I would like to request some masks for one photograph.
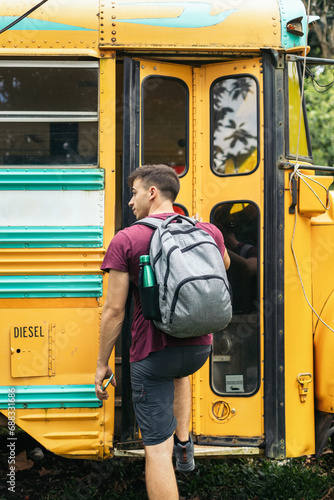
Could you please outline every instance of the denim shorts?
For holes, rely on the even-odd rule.
[[[167,347],[161,351],[151,353],[147,358],[137,362],[130,363],[133,403],[136,419],[140,429],[145,446],[157,445],[167,440],[174,432],[176,428],[176,420],[173,412],[174,396],[174,379],[188,376],[194,373],[204,365],[211,352],[211,346],[194,345],[192,346],[181,346]]]

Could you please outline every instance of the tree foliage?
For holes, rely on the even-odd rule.
[[[309,1],[310,3],[310,15],[318,15],[321,19],[314,23],[309,34],[308,42],[311,48],[309,56],[328,58],[334,58],[334,4],[333,0],[303,0],[307,12]]]
[[[334,143],[333,139],[334,135],[334,84],[331,85],[334,79],[334,66],[321,66],[315,67],[313,66],[311,70],[314,78],[309,75],[305,81],[305,95],[313,156],[315,164],[327,166],[334,166]]]
[[[308,119],[314,160],[317,165],[334,166],[334,146],[333,142],[334,130],[334,85],[330,86],[334,78],[334,65],[330,66],[309,66],[314,78],[309,74],[306,79],[305,84],[305,95],[308,115]],[[314,23],[309,33],[308,40],[308,44],[311,49],[308,56],[329,59],[334,59],[334,4],[333,0],[303,0],[306,10],[310,7],[309,15],[317,15],[321,18]]]

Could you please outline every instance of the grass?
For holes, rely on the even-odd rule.
[[[318,500],[323,498],[334,483],[334,474],[333,463],[327,463],[325,457],[319,464],[315,460],[305,459],[293,459],[282,462],[278,462],[265,459],[245,459],[222,461],[211,461],[205,464],[200,463],[193,479],[180,485],[180,492],[186,492],[192,499],[197,497],[201,500],[223,500],[227,499],[240,500],[256,499],[267,500]]]
[[[277,461],[261,458],[207,459],[196,459],[196,470],[186,475],[177,473],[177,479],[181,498],[191,500],[334,500],[334,453],[328,448],[320,458],[306,457]],[[15,495],[6,489],[6,469],[7,453],[4,447],[6,436],[0,436],[0,500],[8,499],[29,500],[147,500],[144,476],[144,459],[115,458],[104,462],[65,459],[43,449],[45,456],[40,462],[35,462],[32,468],[16,472],[16,491]],[[18,441],[22,447],[16,451],[28,450],[39,444],[23,433]]]

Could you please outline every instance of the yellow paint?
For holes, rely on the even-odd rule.
[[[69,409],[32,409],[28,410],[24,409],[15,409],[15,418],[16,424],[27,432],[45,447],[46,449],[51,450],[55,453],[70,458],[78,458],[94,460],[110,455],[108,447],[104,447],[104,412],[103,408],[99,409],[93,408],[73,408]],[[2,412],[7,415],[7,409]]]
[[[199,26],[191,24],[184,27],[176,27],[181,20],[185,8],[191,8],[188,4],[182,5],[171,4],[166,0],[159,2],[109,2],[94,0],[75,0],[65,3],[58,0],[50,0],[30,15],[31,19],[82,27],[85,31],[69,30],[33,30],[13,29],[4,33],[1,38],[0,50],[21,53],[46,53],[45,51],[79,54],[84,52],[94,54],[99,58],[99,48],[162,48],[173,49],[177,47],[189,50],[219,50],[223,48],[250,51],[264,47],[272,47],[277,49],[281,48],[280,15],[276,0],[257,0],[256,7],[245,1],[235,3],[213,1],[210,8],[209,4],[202,4],[203,14],[196,14],[200,21]],[[1,4],[0,15],[18,17],[37,4],[32,0],[22,2],[18,0],[4,0]],[[157,26],[127,22],[136,19],[155,19],[163,23],[165,19],[175,19],[176,25],[171,27]],[[226,12],[230,12],[228,16],[220,22],[220,16]],[[242,32],[243,41],[239,41]]]
[[[334,366],[333,362],[334,342],[334,332],[322,323],[318,321],[315,333],[315,337],[314,341],[315,347],[315,354],[316,378],[315,387],[316,409],[323,412],[334,413]],[[322,320],[332,329],[334,329],[333,313],[334,299],[333,291],[327,301],[321,313]]]
[[[44,249],[0,249],[0,274],[5,275],[10,274],[14,275],[25,274],[37,274],[41,273],[46,274],[55,274],[59,273],[66,274],[100,274],[100,266],[103,256],[103,251],[98,249],[86,249],[82,250],[74,249]]]
[[[286,456],[291,457],[314,453],[315,449],[314,420],[314,387],[312,312],[305,299],[291,249],[291,242],[295,219],[295,215],[288,215],[288,208],[292,202],[290,192],[286,189],[285,202],[285,259],[284,263],[285,273],[284,277],[285,285],[284,295],[285,305],[285,326],[284,330],[285,360],[285,381],[286,443]],[[309,219],[297,215],[297,222],[294,243],[294,248],[304,288],[309,301],[312,301],[312,273],[311,235]],[[308,386],[308,393],[305,403],[300,400],[298,375],[302,373],[310,373],[313,379]]]
[[[326,212],[326,208],[328,204],[327,197],[327,191],[329,187],[333,182],[333,177],[326,176],[316,176],[308,174],[306,180],[304,177],[299,179],[299,193],[298,210],[300,214],[310,218],[317,216]]]
[[[262,398],[262,390],[253,396],[249,397],[234,397],[218,396],[212,392],[208,386],[209,374],[209,361],[200,370],[193,375],[193,386],[195,389],[195,396],[193,416],[193,431],[197,436],[234,437],[236,445],[238,437],[263,439]],[[219,401],[223,401],[229,404],[231,413],[225,420],[219,420],[213,417],[213,405]]]
[[[120,47],[166,48],[173,49],[177,47],[192,50],[201,50],[205,49],[214,50],[222,47],[229,48],[239,48],[243,47],[249,50],[266,46],[280,48],[280,15],[278,9],[277,2],[273,0],[259,0],[255,6],[248,2],[238,2],[235,6],[230,2],[212,2],[212,8],[210,12],[205,12],[203,16],[203,24],[216,22],[213,17],[231,9],[235,10],[224,20],[214,25],[201,27],[189,27],[182,29],[177,27],[155,26],[144,24],[127,23],[126,19],[155,18],[162,24],[166,18],[174,18],[177,26],[178,20],[183,12],[183,7],[176,5],[170,6],[166,0],[157,4],[149,2],[145,8],[145,2],[117,2],[114,9],[116,34],[109,37],[109,46]],[[240,41],[240,33],[242,33],[243,41]]]
[[[59,56],[62,50],[66,54],[75,52],[79,54],[88,53],[98,55],[99,33],[99,21],[98,16],[99,6],[97,0],[91,0],[85,4],[83,9],[83,2],[79,0],[74,0],[65,4],[57,0],[48,0],[48,2],[29,16],[29,19],[33,19],[74,26],[83,27],[84,31],[70,30],[40,30],[12,29],[5,32],[1,35],[0,48],[1,53],[12,52],[19,54],[36,53],[44,53],[44,55],[57,52]],[[1,4],[1,15],[8,16],[19,17],[31,8],[37,4],[31,0],[23,2],[19,0],[4,0]],[[19,23],[16,28],[20,27]]]
[[[116,143],[116,111],[115,107],[116,97],[116,60],[114,52],[108,51],[100,63],[100,85],[99,148],[99,166],[105,170],[105,208],[104,247],[107,248],[112,237],[115,233],[116,175],[115,153]]]
[[[100,310],[98,306],[94,308],[34,309],[2,310],[1,330],[8,335],[2,335],[2,346],[0,358],[3,386],[42,385],[93,384],[98,350],[98,334],[100,315]],[[114,391],[111,389],[109,399],[102,408],[36,409],[16,409],[16,423],[48,449],[61,455],[82,458],[96,458],[110,456],[113,439],[114,417]],[[51,346],[53,361],[54,373],[48,374],[49,355],[48,342],[42,343],[40,337],[13,338],[14,326],[40,325],[45,335],[53,329]],[[11,354],[11,349],[21,349],[21,354],[15,353]],[[114,355],[109,362],[114,367]]]
[[[194,187],[194,196],[197,201],[197,211],[204,220],[209,221],[212,209],[217,203],[234,200],[250,199],[259,206],[262,220],[263,194],[263,164],[260,155],[260,162],[258,167],[251,175],[216,176],[210,168],[210,109],[209,100],[211,84],[218,78],[227,75],[239,75],[245,73],[254,75],[259,84],[259,97],[262,90],[262,78],[259,61],[255,59],[238,63],[229,63],[215,64],[202,66],[195,77],[195,83],[200,86],[196,93],[196,116],[199,120],[194,120],[194,156],[196,160],[196,165],[200,170],[200,174],[196,179]],[[198,436],[205,435],[219,437],[240,436],[262,440],[264,436],[263,407],[263,385],[254,396],[246,397],[228,397],[215,395],[209,386],[209,361],[203,368],[193,375],[193,433]],[[216,401],[225,401],[230,409],[229,417],[221,421],[213,417],[212,409]],[[263,345],[263,336],[260,334],[260,369],[262,373]],[[260,123],[263,124],[263,112],[260,98]],[[261,151],[264,146],[260,134]],[[262,249],[262,233],[259,240]]]
[[[196,53],[227,51],[253,54],[263,47],[281,50],[279,11],[276,0],[259,0],[255,9],[251,2],[236,2],[236,11],[220,23],[209,27],[181,29],[134,24],[120,21],[138,17],[157,18],[182,16],[182,8],[164,0],[161,7],[152,3],[143,6],[138,2],[109,2],[94,0],[75,0],[66,3],[55,0],[49,0],[46,5],[36,11],[31,18],[79,26],[93,31],[25,31],[16,29],[5,32],[0,40],[0,54],[6,57],[27,56],[94,57],[100,60],[99,113],[99,167],[106,171],[104,249],[17,249],[0,251],[0,274],[98,273],[108,244],[115,232],[116,200],[116,140],[115,136],[116,90],[116,49],[135,49],[167,51],[173,56],[175,50]],[[189,93],[189,172],[181,180],[181,191],[178,202],[186,206],[190,214],[197,213],[207,221],[215,204],[225,201],[244,200],[254,201],[259,207],[261,229],[264,221],[263,188],[263,87],[260,58],[252,58],[217,64],[176,64],[140,59],[140,81],[151,75],[180,78],[186,83]],[[3,385],[48,384],[93,384],[98,348],[99,325],[107,288],[107,276],[104,276],[103,297],[99,299],[84,298],[30,299],[4,299],[1,303],[2,348],[0,352]],[[298,375],[309,372],[316,381],[316,403],[319,410],[333,412],[334,378],[332,358],[334,336],[320,322],[316,329],[316,373],[313,372],[313,329],[317,323],[305,300],[290,248],[295,217],[287,213],[291,202],[286,172],[285,225],[285,332],[285,396],[287,457],[314,453],[314,382],[309,382],[307,397],[301,402]],[[218,77],[251,74],[259,83],[260,130],[260,149],[252,152],[237,171],[246,175],[236,175],[236,166],[228,160],[224,177],[215,175],[210,168],[210,86]],[[110,398],[102,408],[16,410],[16,423],[52,451],[68,457],[101,458],[112,455],[114,423],[114,391],[110,390]],[[306,294],[330,325],[334,289],[328,277],[332,268],[334,248],[334,210],[310,220],[320,210],[312,196],[300,185],[295,248]],[[239,436],[264,440],[263,407],[263,383],[255,395],[248,397],[218,397],[209,386],[209,362],[192,377],[193,397],[192,431],[196,435],[223,436]],[[290,152],[296,152],[300,94],[294,65],[290,64],[289,77],[290,109]],[[4,0],[1,4],[1,15],[18,16],[37,3],[33,0]],[[14,338],[15,325],[41,327],[47,338],[33,336],[34,346],[30,337]],[[226,419],[219,420],[212,415],[213,404],[225,401],[229,412]],[[210,16],[220,15],[232,2],[213,2]],[[305,127],[302,122],[299,155],[307,155]],[[263,377],[263,324],[260,320],[260,347],[261,381]],[[263,234],[260,230],[260,269],[263,263]],[[263,276],[260,271],[261,318],[262,318]],[[114,356],[110,362],[114,368]]]
[[[152,62],[147,60],[139,60],[140,64],[140,82],[142,83],[145,78],[152,76],[158,76],[178,78],[186,83],[189,93],[189,102],[191,103],[193,99],[192,94],[192,69],[190,66],[173,64],[156,61]],[[192,144],[193,130],[192,126],[193,122],[192,112],[192,108],[190,105],[189,114],[189,170],[188,174],[180,178],[181,189],[178,197],[177,202],[185,206],[189,211],[190,215],[193,215],[192,210],[192,187],[193,159],[191,153],[192,149]],[[140,151],[142,148],[142,137],[140,136]],[[140,115],[140,120],[142,120],[142,109]],[[140,125],[140,134],[142,133],[142,128]]]
[[[45,376],[48,375],[49,359],[49,335],[51,329],[51,325],[34,323],[27,323],[27,319],[25,323],[18,322],[13,320],[13,324],[10,328],[11,375],[13,378]]]
[[[334,248],[334,206],[333,191],[329,193],[331,205],[330,209],[324,214],[318,217],[313,218],[311,222],[312,248],[313,302],[316,311],[324,323],[323,323],[314,315],[314,330],[315,334],[314,338],[315,356],[315,397],[317,410],[332,413],[334,412],[334,366],[333,362],[334,342],[334,334],[329,328],[334,329],[333,313],[334,291],[333,280],[328,278],[333,275],[334,269],[333,270],[334,262],[333,258]]]
[[[89,2],[81,0],[71,0],[71,2],[66,2],[59,0],[48,0],[45,4],[30,14],[30,18],[39,20],[50,21],[57,23],[63,23],[69,25],[78,26],[92,30],[97,29],[98,25],[98,18],[97,14],[99,5],[97,0],[90,0]],[[34,0],[2,0],[1,5],[1,11],[2,15],[19,17],[37,4]]]

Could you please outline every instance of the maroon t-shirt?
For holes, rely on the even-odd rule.
[[[154,230],[146,226],[138,224],[131,226],[120,231],[113,238],[109,246],[102,264],[101,269],[108,272],[112,269],[129,273],[130,279],[133,283],[134,311],[131,331],[132,335],[132,342],[130,350],[130,362],[140,361],[145,358],[152,352],[163,350],[166,346],[187,345],[211,345],[212,341],[212,334],[202,335],[204,336],[181,339],[168,335],[155,327],[153,321],[143,318],[138,289],[139,261],[139,256],[149,254],[149,247],[151,235]],[[213,237],[224,256],[225,249],[224,240],[221,232],[213,224],[198,222],[197,226],[204,230]],[[150,215],[150,217],[156,217],[164,220],[174,213]]]

